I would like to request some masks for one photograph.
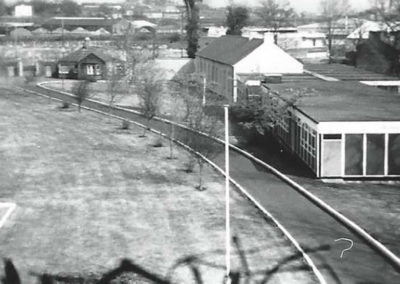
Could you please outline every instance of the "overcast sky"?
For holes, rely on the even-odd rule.
[[[305,11],[314,12],[319,12],[320,6],[319,4],[322,0],[289,0],[291,6],[299,12]],[[353,9],[356,10],[361,10],[365,9],[369,7],[370,0],[349,0]],[[225,6],[230,2],[227,0],[204,0],[205,3],[211,6],[216,6],[220,7]],[[234,0],[234,3],[238,4],[249,5],[254,5],[260,2],[260,0]]]

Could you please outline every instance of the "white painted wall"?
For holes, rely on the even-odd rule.
[[[14,13],[15,17],[32,17],[33,13],[32,6],[30,5],[21,4],[16,6],[15,7]]]
[[[234,65],[235,73],[269,73],[275,74],[279,73],[284,74],[298,74],[303,73],[303,65],[280,48],[276,45],[268,42],[264,42],[264,43],[247,56]]]
[[[395,133],[400,133],[400,121],[370,121],[350,122],[320,122],[317,127],[318,133],[323,134],[341,134],[339,133],[348,134],[358,134],[367,133],[372,134]]]

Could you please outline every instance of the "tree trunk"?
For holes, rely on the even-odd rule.
[[[148,117],[146,123],[143,134],[142,135],[143,137],[147,137],[146,136],[147,131],[151,128],[149,127],[150,121],[152,119],[148,119]]]
[[[170,141],[170,159],[174,158],[173,157],[173,142],[175,133],[175,129],[174,124],[171,123]]]
[[[203,161],[200,161],[198,162],[199,166],[199,190],[202,190],[203,188],[203,177],[202,179],[203,171]],[[200,156],[199,159],[201,159]]]

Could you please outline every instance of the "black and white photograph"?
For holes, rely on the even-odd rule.
[[[400,0],[0,0],[0,284],[400,284]]]

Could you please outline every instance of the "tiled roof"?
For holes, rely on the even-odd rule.
[[[81,48],[65,56],[58,61],[63,62],[78,62],[80,61],[91,54],[92,54],[99,58],[105,62],[109,62],[113,59],[112,57],[108,55],[103,53],[99,48],[91,47],[87,47],[89,48]]]
[[[251,39],[238,36],[222,36],[209,43],[209,45],[199,51],[197,54],[200,57],[206,58],[215,61],[230,65],[234,65],[242,59],[253,51],[263,43],[263,39]]]
[[[103,27],[107,27],[112,26],[113,22],[112,20],[104,18],[91,18],[69,17],[54,17],[44,23],[44,26],[75,26],[86,27],[90,26]]]

